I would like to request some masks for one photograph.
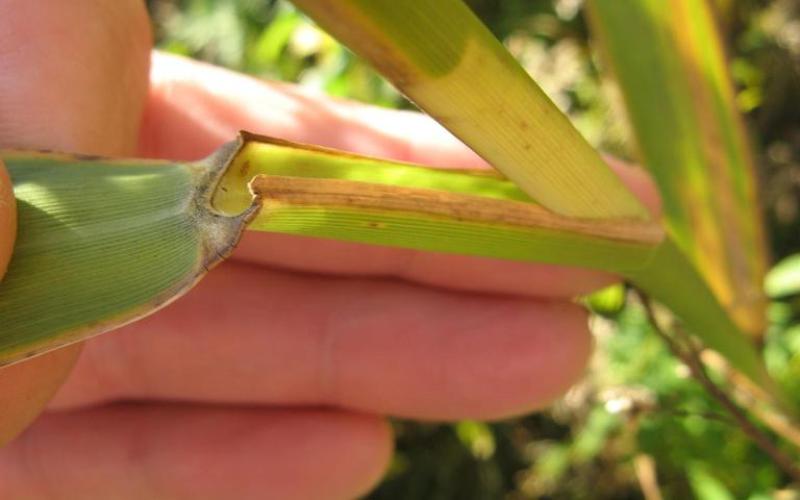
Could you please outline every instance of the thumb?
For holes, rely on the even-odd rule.
[[[75,360],[79,351],[76,349],[64,350],[23,363],[0,370],[0,447],[11,439],[35,417],[65,377]],[[0,287],[11,259],[17,231],[17,217],[16,204],[10,177],[1,159],[0,161]]]
[[[37,149],[41,148],[101,155],[131,155],[137,143],[140,115],[147,90],[150,36],[145,4],[142,0],[71,0],[0,0],[0,147]],[[79,353],[79,347],[72,346],[0,370],[0,446],[9,441],[35,418],[67,376]],[[8,179],[4,169],[0,181],[0,270],[4,271],[11,252],[13,229],[16,225]]]

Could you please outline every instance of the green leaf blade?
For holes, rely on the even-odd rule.
[[[412,100],[518,185],[536,201],[551,210],[562,215],[586,218],[620,218],[648,220],[649,214],[562,114],[501,45],[460,0],[398,2],[390,0],[295,0],[297,4],[324,28],[369,61]]]
[[[720,300],[735,317],[742,329],[756,336],[763,334],[766,302],[761,288],[767,261],[762,222],[757,195],[754,160],[736,104],[723,49],[711,7],[706,0],[678,0],[671,2],[656,0],[592,0],[587,4],[596,40],[622,91],[638,147],[638,160],[650,169],[660,187],[670,234],[701,271]]]
[[[7,153],[2,156],[12,178],[19,215],[19,235],[7,274],[0,285],[0,366],[68,344],[122,325],[156,310],[188,290],[209,267],[220,260],[220,255],[238,239],[238,230],[227,221],[203,214],[195,200],[204,189],[204,169],[189,165],[113,160],[94,160],[57,155]]]

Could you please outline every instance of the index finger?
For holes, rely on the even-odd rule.
[[[148,156],[185,160],[203,157],[244,129],[299,142],[311,143],[369,155],[442,167],[486,167],[486,163],[430,118],[418,113],[391,110],[329,98],[291,85],[265,82],[205,64],[173,56],[154,54],[150,93],[141,136],[142,153]],[[246,235],[234,257],[250,262],[309,272],[367,276],[392,276],[420,283],[463,290],[554,297],[571,297],[600,287],[613,281],[613,277],[605,273],[551,265],[531,264],[474,257],[436,254],[393,248],[385,248],[333,241],[312,240],[300,237],[253,232]],[[655,198],[650,184],[633,171],[622,177],[647,200]]]

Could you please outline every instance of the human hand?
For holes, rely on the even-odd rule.
[[[42,417],[0,453],[0,499],[351,498],[364,492],[380,478],[391,453],[391,436],[382,414],[424,419],[499,418],[541,408],[581,376],[590,348],[584,313],[568,299],[610,281],[607,275],[563,268],[440,255],[249,232],[232,259],[213,271],[193,292],[156,315],[88,343],[76,363],[78,348],[67,348],[0,371],[0,443],[28,425],[66,378]],[[150,42],[144,5],[140,0],[91,0],[57,1],[0,0],[0,145],[58,149],[97,154],[197,159],[234,137],[240,129],[385,157],[440,165],[479,166],[482,162],[426,117],[324,99],[286,84],[268,84],[198,63],[167,56],[155,56],[149,78]],[[9,241],[1,223],[11,212],[0,207],[0,245]],[[647,183],[628,171],[629,181],[645,193]]]

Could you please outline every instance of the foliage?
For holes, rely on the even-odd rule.
[[[382,499],[412,499],[641,498],[642,457],[653,457],[663,498],[769,498],[787,482],[778,469],[729,421],[720,407],[694,381],[651,332],[642,309],[632,300],[619,309],[620,288],[590,302],[599,312],[592,321],[597,347],[588,376],[550,411],[494,424],[471,422],[443,425],[396,422],[398,449],[388,478],[369,498]],[[164,49],[204,59],[262,77],[298,82],[337,95],[390,107],[411,107],[388,84],[285,2],[260,0],[150,0],[159,45]],[[800,251],[800,7],[792,0],[717,0],[727,31],[738,105],[746,113],[760,161],[764,208],[769,220],[772,254],[781,258]],[[470,4],[595,146],[628,157],[628,138],[618,99],[599,77],[580,0],[470,0]],[[800,286],[795,266],[772,280],[781,283],[781,292],[774,294],[764,354],[773,376],[800,401]]]

